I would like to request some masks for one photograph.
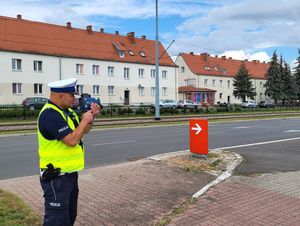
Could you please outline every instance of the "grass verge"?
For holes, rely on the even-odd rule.
[[[22,201],[22,200],[13,194],[4,190],[0,189],[0,225],[11,226],[38,226],[42,225],[42,220],[28,207]]]

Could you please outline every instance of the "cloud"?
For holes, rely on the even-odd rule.
[[[232,57],[233,59],[244,60],[246,59],[251,60],[258,60],[262,62],[265,61],[267,62],[270,61],[271,57],[265,52],[262,52],[248,53],[243,50],[239,50],[235,51],[226,51],[220,55],[225,55],[227,57]]]

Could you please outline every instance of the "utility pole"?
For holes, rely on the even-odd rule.
[[[156,65],[155,76],[155,120],[160,120],[160,115],[159,98],[159,54],[158,47],[159,43],[158,30],[158,0],[156,0],[156,28],[155,45],[155,61]]]

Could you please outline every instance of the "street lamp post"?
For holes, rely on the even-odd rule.
[[[155,45],[155,61],[156,65],[155,78],[155,120],[160,120],[160,115],[159,98],[159,61],[158,57],[159,59],[158,53],[159,55],[158,47],[159,43],[158,30],[158,0],[156,0],[156,28]]]

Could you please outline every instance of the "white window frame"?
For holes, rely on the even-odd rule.
[[[212,84],[215,88],[216,84],[216,80],[214,78],[212,81]]]
[[[163,96],[167,96],[167,87],[162,87],[162,94]]]
[[[34,94],[42,94],[43,92],[43,84],[38,83],[34,83]]]
[[[162,70],[162,79],[165,79],[166,81],[167,77],[167,71],[166,70]]]
[[[12,93],[15,94],[22,94],[22,83],[12,83]]]
[[[223,80],[219,80],[220,87],[223,87]]]
[[[219,99],[223,99],[223,93],[219,93]]]
[[[184,73],[185,71],[185,67],[183,65],[181,68],[181,73]]]
[[[109,85],[108,88],[108,94],[109,96],[113,96],[114,94],[114,86]]]
[[[108,76],[114,76],[114,67],[112,66],[108,66],[108,72],[107,70]]]
[[[13,58],[12,61],[12,70],[15,71],[21,71],[22,69],[22,60],[20,59]]]
[[[140,78],[144,78],[144,69],[143,68],[139,68],[138,71],[138,77]]]
[[[144,96],[145,94],[145,88],[141,86],[139,88],[138,86],[139,94],[140,96]]]
[[[227,83],[227,87],[230,88],[230,80],[228,80]]]
[[[156,74],[156,70],[155,69],[151,69],[151,78],[155,79]]]
[[[156,94],[156,87],[151,87],[151,96],[155,96]]]
[[[124,70],[124,79],[128,79],[126,80],[130,79],[129,76],[129,70],[130,72],[129,68],[125,67]]]
[[[204,79],[204,86],[208,86],[208,79]]]
[[[93,95],[100,95],[100,85],[93,85]]]
[[[42,62],[43,61],[35,60],[33,62],[33,68],[35,72],[42,72]]]
[[[76,74],[83,74],[84,65],[79,63],[77,64],[76,65]]]
[[[78,85],[80,84],[76,85],[76,89],[79,93],[80,94],[84,93],[84,85]]]
[[[98,65],[92,65],[92,74],[95,75],[100,75],[99,68],[100,70],[100,66]]]

